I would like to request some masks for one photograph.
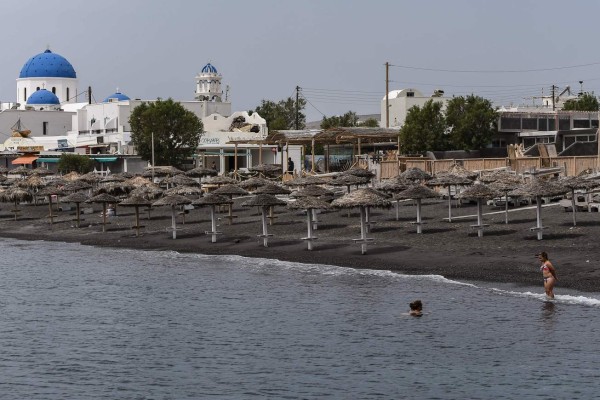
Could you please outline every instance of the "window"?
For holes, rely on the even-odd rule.
[[[493,139],[492,142],[492,147],[495,148],[501,148],[506,147],[506,140],[504,139]]]
[[[555,131],[556,129],[556,120],[554,119],[549,119],[548,122],[548,131]]]
[[[573,128],[590,128],[590,120],[586,119],[575,119],[573,122]]]
[[[43,135],[47,135],[48,127],[48,122],[43,122],[43,127],[42,125],[43,131]]]
[[[564,146],[562,147],[566,148],[570,146],[576,141],[574,136],[568,136],[564,138]]]
[[[406,97],[414,97],[414,92],[407,92],[406,95]]]
[[[520,130],[521,128],[521,122],[520,118],[508,117],[501,117],[500,122],[501,131],[502,130]]]
[[[27,88],[24,88],[24,97],[23,99],[25,103],[27,99]]]
[[[570,126],[571,126],[569,117],[565,117],[567,118],[560,118],[559,121],[559,130],[570,130]]]
[[[537,118],[523,118],[522,121],[522,129],[525,130],[537,130]]]
[[[52,93],[55,94],[56,94],[56,87],[52,87]]]
[[[548,129],[548,123],[547,119],[543,118],[539,118],[538,121],[538,130],[541,131],[547,131]]]
[[[40,89],[40,87],[36,87],[36,91],[39,91]]]
[[[70,94],[68,86],[66,89],[66,100],[69,101],[70,99]]]

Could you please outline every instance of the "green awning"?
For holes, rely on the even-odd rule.
[[[106,157],[102,158],[91,158],[94,160],[102,163],[109,162],[113,162],[117,161],[117,157]]]
[[[46,163],[58,163],[60,159],[61,158],[39,158],[35,161],[39,163],[41,162]]]

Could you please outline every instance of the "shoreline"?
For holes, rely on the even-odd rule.
[[[260,222],[255,209],[240,208],[237,201],[234,209],[238,217],[231,226],[223,218],[219,228],[223,233],[214,244],[204,233],[210,226],[207,209],[192,210],[186,217],[185,225],[178,216],[177,239],[173,240],[167,228],[171,223],[170,208],[153,208],[151,220],[142,219],[143,233],[139,238],[134,235],[133,209],[118,207],[118,217],[111,217],[107,232],[103,233],[99,211],[86,215],[81,228],[72,228],[73,211],[57,211],[58,218],[51,228],[45,218],[48,213],[47,206],[23,206],[22,216],[16,221],[7,219],[6,211],[0,211],[0,237],[29,240],[79,243],[92,246],[146,250],[173,251],[211,255],[236,255],[247,257],[365,269],[386,270],[414,275],[439,275],[452,280],[508,283],[520,286],[539,286],[543,292],[541,273],[534,254],[546,250],[557,269],[558,279],[556,291],[565,288],[586,292],[600,292],[600,250],[593,239],[600,236],[600,215],[596,213],[578,213],[578,227],[572,227],[572,215],[555,206],[543,214],[544,225],[552,225],[541,242],[528,229],[535,224],[535,214],[529,210],[511,213],[511,223],[504,225],[504,214],[486,216],[484,222],[491,224],[480,239],[470,230],[473,218],[462,218],[452,222],[443,221],[448,211],[446,202],[435,200],[424,204],[423,213],[426,223],[421,234],[417,234],[411,222],[414,218],[414,206],[407,204],[400,206],[400,220],[396,221],[394,210],[374,210],[372,216],[375,223],[369,236],[376,239],[369,244],[367,254],[361,256],[360,247],[351,241],[359,235],[359,222],[357,209],[348,219],[346,210],[333,210],[319,214],[320,223],[313,251],[308,251],[300,238],[306,235],[305,217],[284,207],[276,208],[276,222],[268,228],[273,235],[267,248],[260,246],[257,237]],[[474,207],[464,206],[456,210],[456,216],[473,214]],[[495,210],[489,207],[484,211]]]

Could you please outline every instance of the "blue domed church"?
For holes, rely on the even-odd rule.
[[[65,103],[76,103],[77,87],[78,82],[76,72],[72,65],[66,58],[47,49],[47,50],[32,57],[23,65],[17,80],[17,101],[22,109],[27,107],[32,108],[39,109],[45,106],[54,108]],[[35,93],[44,90],[45,92]]]

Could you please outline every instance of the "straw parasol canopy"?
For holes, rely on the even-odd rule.
[[[412,169],[408,169],[400,174],[399,176],[405,179],[413,181],[425,181],[431,179],[432,177],[430,174],[418,168],[410,168]]]
[[[66,192],[73,192],[90,189],[92,185],[81,180],[77,180],[68,183],[63,186],[63,190]]]
[[[287,186],[306,186],[326,184],[327,182],[326,180],[316,176],[308,176],[304,177],[297,177],[291,180],[285,182],[283,183]]]
[[[143,177],[162,176],[170,176],[180,174],[184,172],[172,166],[156,166],[154,167],[149,167],[145,168],[142,174]]]
[[[211,193],[214,194],[219,195],[238,196],[242,196],[250,194],[245,190],[234,184],[227,184],[216,189]]]
[[[152,201],[142,196],[136,195],[132,195],[127,198],[120,203],[121,206],[130,207],[135,207],[135,216],[136,222],[135,226],[136,232],[136,237],[140,237],[140,231],[141,225],[140,227],[139,207],[147,207],[151,205]]]
[[[332,197],[335,195],[332,191],[319,186],[308,186],[300,190],[290,193],[290,197],[300,198],[305,197]]]
[[[153,184],[150,180],[141,176],[134,176],[134,177],[127,179],[125,182],[130,185],[136,188],[142,186]]]
[[[200,186],[200,183],[194,179],[190,177],[183,174],[178,174],[180,175],[170,176],[165,178],[161,181],[161,185],[166,184],[170,184],[180,186]]]
[[[32,170],[24,166],[19,166],[19,167],[12,169],[8,171],[8,174],[21,175],[28,175],[32,174]]]
[[[332,206],[336,208],[370,207],[379,207],[386,208],[391,206],[391,202],[389,197],[383,193],[371,188],[362,188],[347,194],[342,197],[337,199],[332,202]]]
[[[241,182],[236,185],[246,190],[252,190],[261,186],[263,186],[267,184],[271,184],[273,183],[269,180],[261,177],[253,177],[249,179]]]
[[[349,175],[356,176],[362,178],[368,178],[369,180],[375,176],[376,175],[372,172],[366,169],[360,168],[352,168],[343,172],[343,175]]]
[[[176,186],[166,190],[163,192],[166,196],[174,194],[179,195],[192,195],[201,196],[204,192],[201,188],[194,186]]]
[[[477,172],[467,170],[462,166],[458,164],[453,164],[447,171],[447,173],[473,180],[477,178],[478,175]]]
[[[269,185],[264,185],[260,187],[253,191],[254,194],[261,194],[280,195],[284,195],[289,194],[292,192],[291,191],[278,185],[272,184],[267,184]]]
[[[62,178],[66,180],[67,181],[73,181],[80,178],[81,176],[80,174],[74,171],[72,171],[62,176]]]
[[[346,174],[348,175],[342,175],[338,176],[329,183],[334,186],[347,186],[348,192],[350,192],[350,186],[355,185],[367,184],[369,182],[369,178],[363,178],[352,175]]]
[[[39,175],[31,175],[25,179],[17,182],[16,184],[20,187],[32,189],[36,189],[42,187],[44,187],[46,184]]]
[[[512,180],[516,183],[520,181],[520,178],[515,174],[505,170],[500,170],[498,171],[486,172],[482,172],[482,173],[478,180],[483,183],[492,183],[499,180],[509,181]]]
[[[538,240],[543,240],[543,229],[541,217],[542,205],[542,197],[550,197],[564,194],[570,190],[567,187],[563,186],[556,182],[549,181],[538,179],[534,179],[529,182],[521,185],[507,194],[511,196],[522,197],[522,196],[529,197],[536,197],[537,222],[536,227],[531,229],[537,231],[537,236]]]
[[[220,185],[232,184],[236,184],[237,182],[236,180],[225,176],[216,176],[208,178],[202,183],[216,185],[222,186]]]
[[[1,166],[0,167],[0,174],[5,174],[9,172],[9,169],[7,167]]]
[[[386,192],[390,192],[395,193],[400,192],[415,184],[413,182],[397,177],[395,178],[387,179],[377,183],[374,188],[381,191]]]
[[[261,173],[265,175],[281,175],[282,173],[282,166],[279,164],[260,164],[249,168],[250,171],[253,171]]]
[[[133,190],[128,194],[131,196],[141,196],[150,199],[156,199],[163,195],[163,190],[153,183],[149,185],[141,186]]]
[[[203,197],[195,200],[191,204],[195,206],[205,206],[229,204],[233,203],[232,200],[222,195],[211,193]]]
[[[47,168],[42,167],[38,167],[32,170],[33,175],[34,174],[40,175],[41,176],[46,176],[55,174]]]
[[[103,178],[97,174],[93,172],[89,172],[85,174],[80,176],[79,176],[78,180],[91,184],[94,184],[98,182]]]
[[[76,192],[59,199],[63,203],[75,203],[76,207],[76,216],[77,214],[76,223],[76,227],[79,228],[80,226],[80,214],[81,216],[80,207],[80,203],[85,202],[89,199],[88,195],[82,192]]]
[[[12,186],[5,190],[0,193],[0,200],[7,202],[14,202],[14,208],[12,211],[14,214],[14,219],[17,220],[17,216],[20,211],[18,208],[18,203],[21,201],[31,201],[33,198],[31,191],[17,186]]]
[[[102,203],[103,207],[102,217],[103,219],[103,226],[102,228],[104,233],[106,230],[106,219],[107,215],[106,204],[111,203],[115,204],[119,202],[119,199],[107,193],[101,193],[94,196],[86,201],[86,203]]]
[[[219,172],[213,169],[212,169],[201,167],[197,167],[195,168],[185,172],[185,175],[189,177],[196,177],[213,176],[217,176]]]
[[[119,174],[109,174],[111,175],[107,175],[100,180],[100,184],[118,182],[124,182],[129,178],[126,178]]]
[[[116,182],[112,182],[104,183],[100,184],[96,190],[97,194],[103,193],[107,193],[114,196],[118,196],[127,195],[132,189],[133,191],[133,186],[129,185],[124,181]]]

